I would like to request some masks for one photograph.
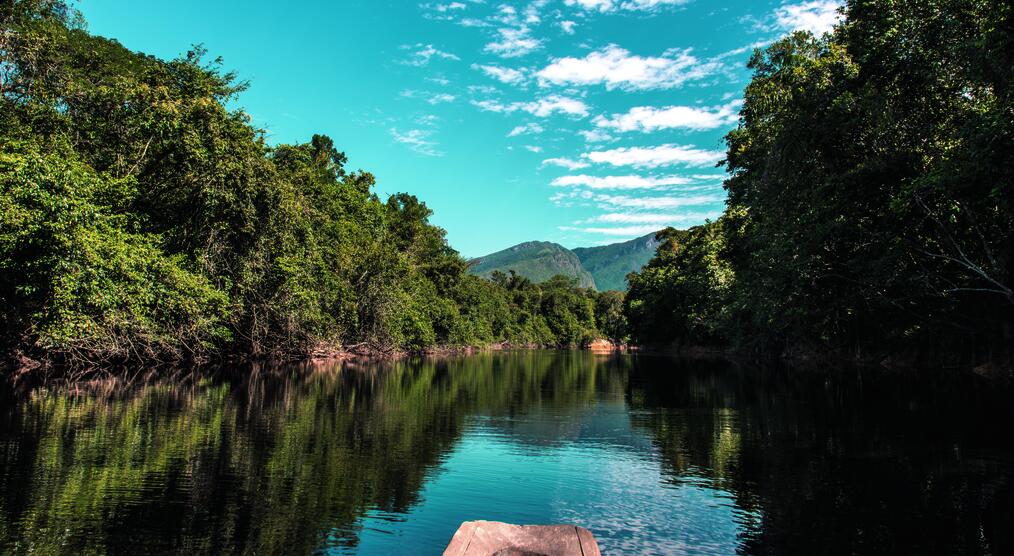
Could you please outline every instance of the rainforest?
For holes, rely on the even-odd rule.
[[[1014,6],[1002,0],[484,0],[412,2],[0,0],[0,554],[420,554],[535,555],[1014,554],[1014,171]]]
[[[5,4],[0,18],[0,342],[9,366],[179,364],[234,358],[296,358],[363,348],[377,354],[498,345],[580,347],[602,338],[623,346],[688,347],[777,355],[978,365],[1009,362],[1014,341],[1014,218],[1011,168],[1014,163],[1014,50],[1010,5],[993,0],[849,1],[839,25],[822,37],[801,30],[755,51],[748,65],[752,73],[735,129],[726,136],[727,206],[720,218],[692,229],[663,229],[657,254],[643,269],[628,276],[628,292],[597,292],[563,276],[537,282],[516,273],[470,274],[468,261],[450,246],[425,203],[409,192],[379,198],[373,173],[349,168],[343,146],[321,133],[300,144],[271,144],[240,107],[246,83],[200,46],[168,61],[128,50],[112,39],[91,35],[74,7],[55,0],[21,0]]]
[[[225,358],[302,357],[364,346],[374,353],[499,344],[578,347],[603,334],[623,335],[614,329],[621,305],[615,296],[582,289],[563,277],[537,284],[519,276],[500,273],[488,280],[467,274],[467,262],[444,240],[444,231],[428,223],[431,211],[412,194],[397,194],[382,200],[370,190],[376,181],[370,172],[346,169],[347,158],[326,135],[315,135],[303,144],[269,145],[243,112],[229,107],[246,86],[200,48],[168,61],[129,51],[115,41],[87,34],[77,13],[63,2],[19,1],[4,8],[0,126],[0,338],[10,364],[81,366],[150,363],[182,364]]]

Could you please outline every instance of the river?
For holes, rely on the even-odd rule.
[[[6,385],[0,402],[0,551],[7,553],[224,553],[439,554],[461,521],[483,519],[522,523],[576,523],[592,530],[605,554],[1001,554],[1014,552],[1014,408],[1010,389],[973,374],[870,369],[818,370],[769,365],[581,352],[521,351],[367,364],[338,363],[179,373],[175,376]]]

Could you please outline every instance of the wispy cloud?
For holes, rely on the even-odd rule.
[[[474,64],[470,67],[477,70],[480,70],[488,76],[506,84],[515,84],[523,82],[526,80],[525,74],[520,70],[500,66],[490,65],[484,65]]]
[[[485,3],[482,1],[468,0],[468,2],[455,1],[446,3],[423,3],[418,6],[426,12],[422,16],[427,19],[435,20],[450,21],[465,25],[467,21],[474,21],[482,22],[472,17],[465,16],[469,4],[480,4]]]
[[[584,138],[586,142],[592,143],[595,142],[602,142],[613,141],[615,138],[608,133],[598,129],[593,130],[581,130],[577,133]]]
[[[485,45],[485,51],[507,58],[522,56],[541,47],[542,43],[541,39],[534,37],[530,25],[537,24],[541,21],[538,10],[545,3],[538,1],[529,5],[523,14],[519,14],[515,7],[508,5],[501,5],[495,15],[490,18],[491,22],[501,25],[496,31],[496,37],[490,42]]]
[[[714,203],[723,201],[723,197],[719,195],[666,196],[662,197],[636,197],[621,195],[596,194],[591,198],[602,208],[606,209],[618,207],[651,210],[670,209]]]
[[[621,10],[632,11],[653,11],[666,6],[676,6],[685,4],[690,0],[565,0],[565,4],[569,6],[575,6],[588,10],[603,12],[612,12]]]
[[[493,100],[471,101],[474,105],[482,110],[501,113],[511,113],[519,111],[526,112],[538,117],[546,117],[555,113],[559,113],[582,118],[588,116],[588,106],[581,100],[559,95],[551,95],[534,101],[505,103]]]
[[[694,56],[689,49],[683,50],[674,49],[664,52],[662,56],[644,57],[634,54],[616,45],[610,45],[602,49],[591,52],[582,58],[568,57],[557,58],[536,74],[540,85],[603,85],[608,89],[636,90],[669,89],[679,87],[690,81],[702,79],[717,73],[722,69],[722,63],[715,61],[701,60]]]
[[[567,20],[563,20],[558,23],[561,29],[565,34],[572,35],[575,33],[575,28],[577,24],[575,21]]]
[[[430,138],[433,134],[433,130],[423,129],[412,129],[402,132],[393,127],[389,129],[389,133],[396,142],[407,145],[410,149],[422,155],[438,157],[444,154],[437,149],[437,143]]]
[[[507,137],[514,137],[522,135],[539,134],[543,133],[544,129],[540,124],[534,122],[516,126],[508,133]]]
[[[762,41],[756,41],[750,44],[727,51],[713,57],[712,60],[722,60],[727,58],[740,56],[746,53],[751,52],[751,53],[756,49],[765,47],[769,45],[774,41],[770,40],[764,40]]]
[[[414,45],[402,45],[400,49],[412,51],[408,59],[402,62],[404,64],[419,67],[426,66],[434,58],[441,58],[456,61],[461,59],[454,54],[437,49],[431,44],[426,44],[418,43]]]
[[[655,189],[692,183],[691,179],[680,176],[672,176],[650,177],[635,175],[600,176],[580,175],[570,175],[556,178],[550,184],[559,187],[574,187],[581,186],[593,189],[612,189],[616,190],[639,189]]]
[[[703,150],[690,145],[663,144],[655,147],[623,147],[609,150],[588,152],[582,155],[582,159],[596,163],[617,166],[627,166],[651,168],[674,165],[678,164],[693,167],[713,166],[725,157],[725,153],[718,151]]]
[[[468,6],[461,2],[451,2],[446,4],[424,4],[420,6],[441,13],[463,10]]]
[[[812,0],[796,4],[789,4],[779,7],[774,14],[775,20],[780,28],[787,31],[796,30],[807,30],[818,36],[831,30],[840,19],[841,15],[838,11],[840,7],[840,2],[836,0]]]
[[[479,93],[483,94],[488,95],[498,94],[500,92],[497,88],[490,85],[468,85],[468,91],[474,94]]]
[[[404,98],[420,99],[432,105],[452,102],[458,98],[454,95],[446,93],[435,93],[426,91],[410,90],[403,90],[399,95]]]
[[[705,220],[718,218],[721,214],[721,210],[712,211],[698,211],[674,213],[613,212],[600,215],[579,222],[583,224],[596,223],[629,224],[650,224],[657,228],[661,226],[678,226],[690,223],[699,223]]]
[[[542,18],[541,17],[540,10],[547,4],[549,0],[534,0],[525,8],[523,14],[525,23],[535,25],[539,24]]]
[[[612,236],[640,236],[655,232],[665,227],[685,228],[702,224],[707,221],[717,219],[723,212],[719,209],[713,210],[695,210],[675,212],[643,212],[637,211],[611,212],[575,222],[573,226],[560,226],[562,230],[583,232],[585,233]]]
[[[543,150],[543,148],[539,146],[529,145],[525,145],[524,148],[529,151],[535,153],[541,153]]]
[[[724,196],[720,194],[698,194],[688,195],[672,194],[664,196],[650,196],[600,193],[588,190],[571,190],[573,191],[556,193],[549,198],[557,206],[572,206],[576,204],[592,204],[603,210],[613,213],[648,213],[654,211],[664,211],[720,203],[724,200]]]
[[[543,160],[542,165],[547,165],[563,167],[569,170],[574,170],[586,168],[590,166],[590,164],[584,161],[571,159],[562,157],[556,157]]]
[[[676,106],[662,108],[650,107],[633,107],[626,114],[614,114],[610,117],[598,116],[593,120],[596,126],[622,132],[638,130],[648,132],[663,129],[679,128],[697,131],[714,129],[735,123],[738,119],[738,109],[742,104],[742,100],[735,100],[724,105],[708,107]]]
[[[632,226],[604,227],[560,227],[565,230],[578,231],[594,234],[598,234],[612,236],[642,236],[650,233],[659,231],[660,226],[654,225],[634,225]]]
[[[517,28],[502,28],[498,29],[499,39],[486,44],[485,50],[505,58],[510,58],[522,56],[540,47],[542,41],[531,36],[531,30],[526,26],[522,26]]]

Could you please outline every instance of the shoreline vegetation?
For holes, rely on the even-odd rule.
[[[603,337],[620,338],[622,294],[580,288],[561,276],[538,284],[514,274],[496,273],[487,280],[468,274],[468,262],[447,244],[444,231],[428,222],[432,211],[416,197],[402,192],[380,200],[371,173],[347,168],[347,158],[329,137],[315,134],[308,143],[271,145],[234,102],[246,86],[198,47],[179,58],[167,61],[127,50],[115,40],[89,35],[78,12],[59,0],[23,0],[0,12],[0,341],[6,364],[22,368],[193,364],[240,359],[286,359],[369,348],[372,353],[421,352],[441,346],[527,345],[578,347]]]
[[[1010,375],[1014,351],[1014,9],[1010,3],[991,0],[871,1],[845,1],[841,23],[822,38],[798,32],[755,52],[748,66],[754,74],[746,89],[738,127],[726,136],[727,208],[718,220],[687,230],[665,230],[656,257],[629,280],[624,312],[632,339],[639,344],[700,346],[793,358],[841,358],[890,366],[939,366],[990,369]]]
[[[509,346],[577,348],[607,342],[686,351],[703,350],[781,357],[837,358],[892,365],[937,365],[1009,369],[1014,352],[1014,20],[1011,5],[994,0],[848,1],[841,24],[822,38],[801,31],[755,52],[738,127],[727,135],[728,207],[719,220],[687,230],[665,229],[656,256],[641,271],[628,275],[629,291],[595,292],[561,276],[537,284],[515,273],[473,277],[421,200],[402,192],[380,200],[372,173],[351,169],[331,138],[315,134],[308,143],[272,145],[235,103],[246,85],[199,47],[171,61],[129,51],[115,40],[89,35],[79,13],[60,0],[18,0],[0,14],[0,352],[9,368],[182,365],[235,360],[285,359],[358,353],[376,356]]]

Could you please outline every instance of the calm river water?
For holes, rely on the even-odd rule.
[[[977,376],[861,371],[818,371],[648,357],[548,351],[487,354],[362,366],[323,365],[262,369],[238,376],[219,373],[141,381],[7,387],[0,402],[0,553],[78,553],[439,554],[462,520],[485,519],[521,523],[576,523],[591,529],[606,554],[1009,554],[1014,552],[1014,394]]]

